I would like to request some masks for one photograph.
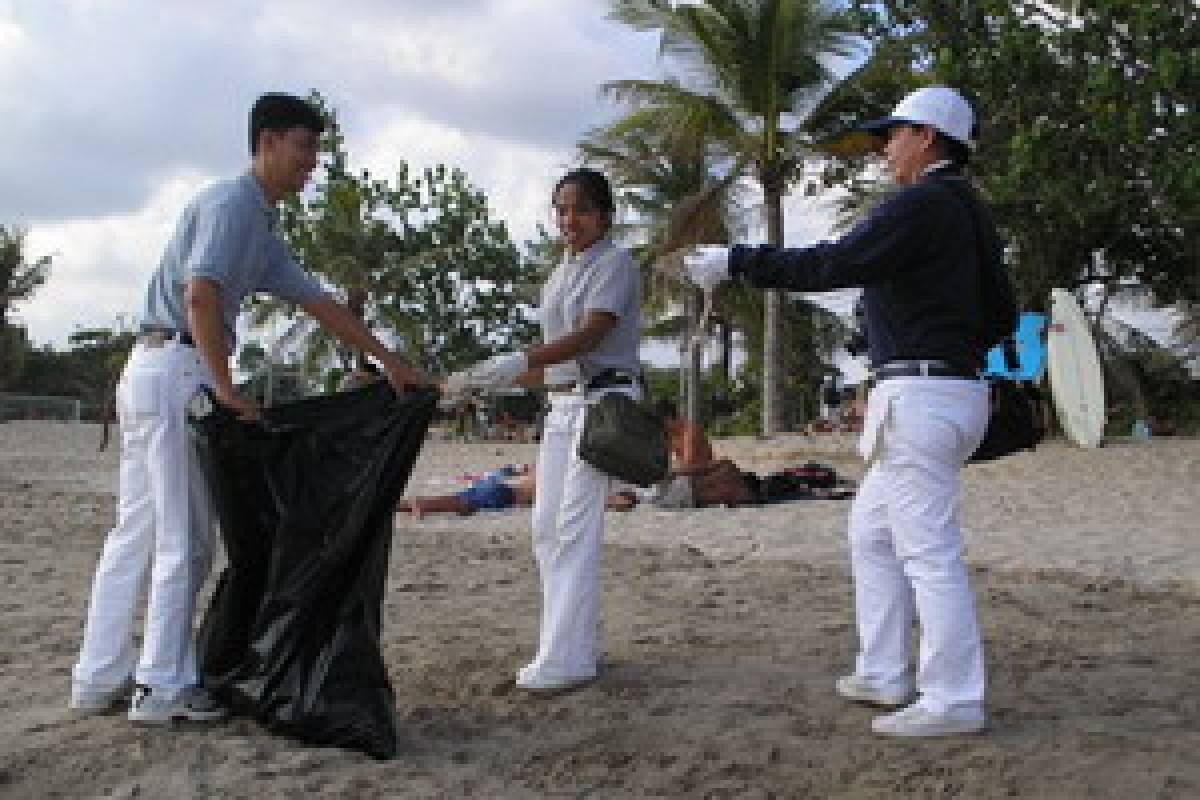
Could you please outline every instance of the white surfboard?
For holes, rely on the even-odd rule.
[[[1047,366],[1051,392],[1064,431],[1069,439],[1084,448],[1095,448],[1101,444],[1106,415],[1103,378],[1098,351],[1085,316],[1072,294],[1062,289],[1053,289],[1051,295],[1050,323],[1047,327]]]

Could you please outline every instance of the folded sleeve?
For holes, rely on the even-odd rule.
[[[603,312],[610,313],[619,318],[629,313],[634,305],[633,301],[638,292],[640,276],[636,265],[625,250],[615,249],[605,258],[603,263],[594,265],[592,269],[593,277],[588,286],[582,309],[584,313],[591,312]]]
[[[252,238],[251,221],[245,214],[237,213],[237,209],[229,202],[196,208],[194,217],[191,241],[188,249],[184,272],[187,279],[202,278],[211,280],[223,286],[231,284],[235,272],[246,258]]]

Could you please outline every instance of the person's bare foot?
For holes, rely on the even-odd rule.
[[[425,511],[418,499],[400,499],[396,507],[398,511],[408,512],[416,519],[422,519]]]
[[[418,499],[415,499],[410,502],[410,511],[415,519],[420,520],[424,517],[425,509],[422,502]]]

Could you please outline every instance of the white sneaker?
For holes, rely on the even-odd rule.
[[[546,672],[535,671],[531,666],[526,666],[517,671],[516,685],[520,688],[530,690],[561,690],[581,686],[595,680],[597,673],[568,675]]]
[[[838,677],[835,683],[835,691],[842,697],[857,702],[873,706],[888,708],[897,708],[910,704],[914,698],[914,693],[912,689],[900,691],[880,689],[865,678],[855,674]]]
[[[164,725],[176,720],[184,720],[196,722],[218,722],[228,717],[228,709],[222,705],[206,690],[200,687],[187,688],[172,699],[167,699],[162,693],[156,694],[151,686],[138,685],[135,689],[128,717],[130,721],[138,723]]]
[[[877,717],[872,720],[872,729],[876,734],[901,737],[931,737],[979,733],[987,728],[986,716],[982,711],[937,713],[926,710],[918,705],[914,705],[894,713]]]
[[[86,716],[106,714],[116,710],[127,696],[133,683],[129,682],[113,689],[101,689],[72,685],[69,708],[80,716]]]

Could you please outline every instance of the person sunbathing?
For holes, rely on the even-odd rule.
[[[742,471],[730,459],[724,458],[697,465],[674,468],[665,480],[642,492],[642,497],[656,507],[668,509],[700,508],[714,506],[724,506],[731,507],[758,503],[757,477]]]
[[[709,506],[733,506],[757,502],[753,485],[746,480],[746,475],[729,459],[715,457],[711,442],[701,426],[680,416],[676,405],[667,399],[657,402],[656,409],[663,421],[668,438],[672,467],[667,477],[656,486],[639,491],[641,497],[659,508],[693,508]]]
[[[402,498],[397,504],[397,510],[410,513],[418,520],[428,513],[453,513],[461,515],[469,515],[481,510],[503,510],[515,507],[530,507],[534,504],[536,483],[533,469],[507,480],[489,472],[471,483],[465,490],[447,495]],[[624,491],[611,494],[606,501],[606,509],[616,511],[628,511],[636,505],[637,497],[633,492]]]
[[[715,458],[711,442],[701,426],[680,416],[676,404],[668,400],[661,400],[656,405],[656,411],[664,423],[673,469],[684,469],[703,466],[714,462]]]

